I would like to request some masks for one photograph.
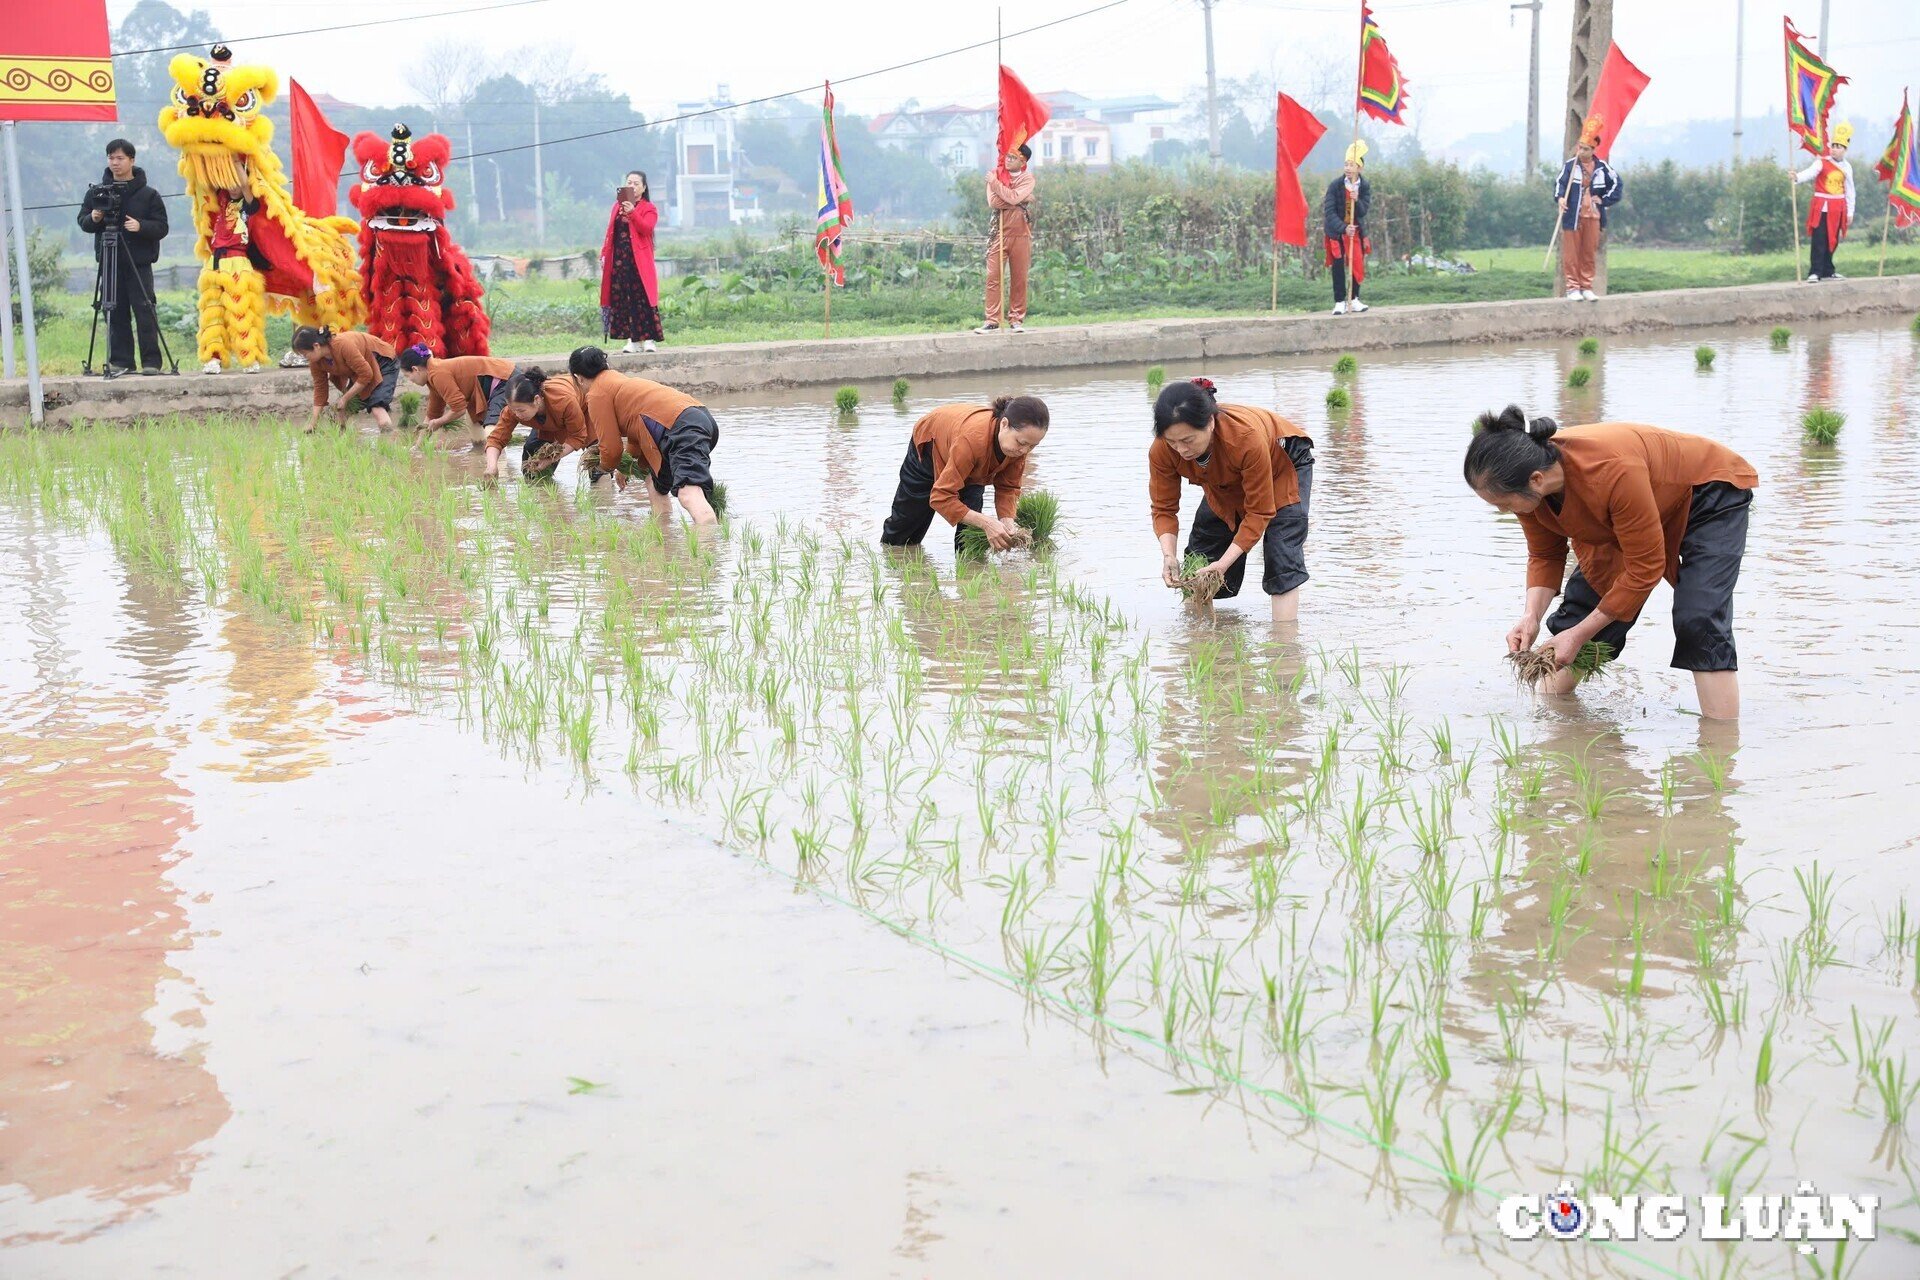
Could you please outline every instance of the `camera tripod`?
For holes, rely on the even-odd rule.
[[[132,267],[131,250],[125,242],[123,230],[116,225],[98,232],[98,253],[88,352],[82,372],[89,377],[95,373],[93,362],[102,315],[122,306],[121,259]],[[165,362],[173,374],[179,374],[178,365],[158,316],[155,297],[135,268],[129,272],[140,295],[136,305],[143,304],[152,320]],[[138,313],[128,318],[138,358]]]

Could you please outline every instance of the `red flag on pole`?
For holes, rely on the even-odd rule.
[[[1001,65],[999,69],[998,146],[996,166],[1004,171],[1005,156],[1035,136],[1050,121],[1050,111],[1042,101],[1030,92],[1008,67]]]
[[[1637,100],[1650,82],[1650,78],[1627,59],[1617,45],[1611,42],[1588,111],[1589,118],[1599,118],[1601,133],[1594,152],[1602,161],[1608,158],[1612,144]]]
[[[309,215],[318,218],[333,216],[337,210],[338,182],[342,164],[349,142],[348,135],[332,128],[304,88],[296,81],[291,81],[292,173],[294,202]]]
[[[1277,243],[1304,247],[1307,243],[1308,202],[1297,171],[1327,129],[1317,117],[1283,92],[1278,95],[1276,121],[1275,199],[1273,239]]]
[[[0,121],[114,121],[118,119],[107,10],[104,0],[66,0],[56,4],[8,4],[4,30],[0,30]]]

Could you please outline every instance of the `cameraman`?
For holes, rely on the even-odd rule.
[[[119,231],[118,295],[108,312],[109,346],[105,377],[114,378],[131,371],[134,362],[133,321],[137,317],[142,373],[161,374],[161,348],[154,306],[153,266],[159,255],[160,242],[168,233],[167,215],[161,196],[147,184],[145,172],[134,164],[135,148],[129,141],[116,138],[106,146],[107,167],[100,185],[90,188],[78,219],[81,229],[96,237],[96,262],[103,260],[102,248],[111,241],[99,239],[104,231]]]

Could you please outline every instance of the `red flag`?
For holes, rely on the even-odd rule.
[[[1608,158],[1612,144],[1639,97],[1650,82],[1650,78],[1627,59],[1616,44],[1611,43],[1588,110],[1589,119],[1597,117],[1600,123],[1600,136],[1594,152],[1602,161]]]
[[[66,0],[56,4],[7,4],[6,20],[0,32],[0,120],[113,121],[117,119],[114,70],[111,57],[108,17],[104,0]]]
[[[1363,2],[1356,109],[1384,123],[1404,124],[1403,114],[1408,101],[1404,78],[1369,7]]]
[[[292,163],[294,203],[311,216],[318,218],[333,216],[337,210],[338,182],[344,156],[349,143],[348,135],[332,128],[318,107],[296,79],[291,82]]]
[[[1004,64],[999,67],[998,148],[997,166],[1004,169],[1005,156],[1035,136],[1050,121],[1050,111]]]
[[[1308,201],[1300,183],[1298,170],[1327,129],[1313,114],[1283,92],[1278,95],[1276,121],[1275,199],[1273,238],[1275,242],[1304,247],[1307,243]]]

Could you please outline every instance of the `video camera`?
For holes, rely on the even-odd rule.
[[[103,225],[117,228],[124,220],[123,207],[127,184],[120,182],[108,182],[89,185],[84,202],[89,210],[97,209],[101,212]]]

